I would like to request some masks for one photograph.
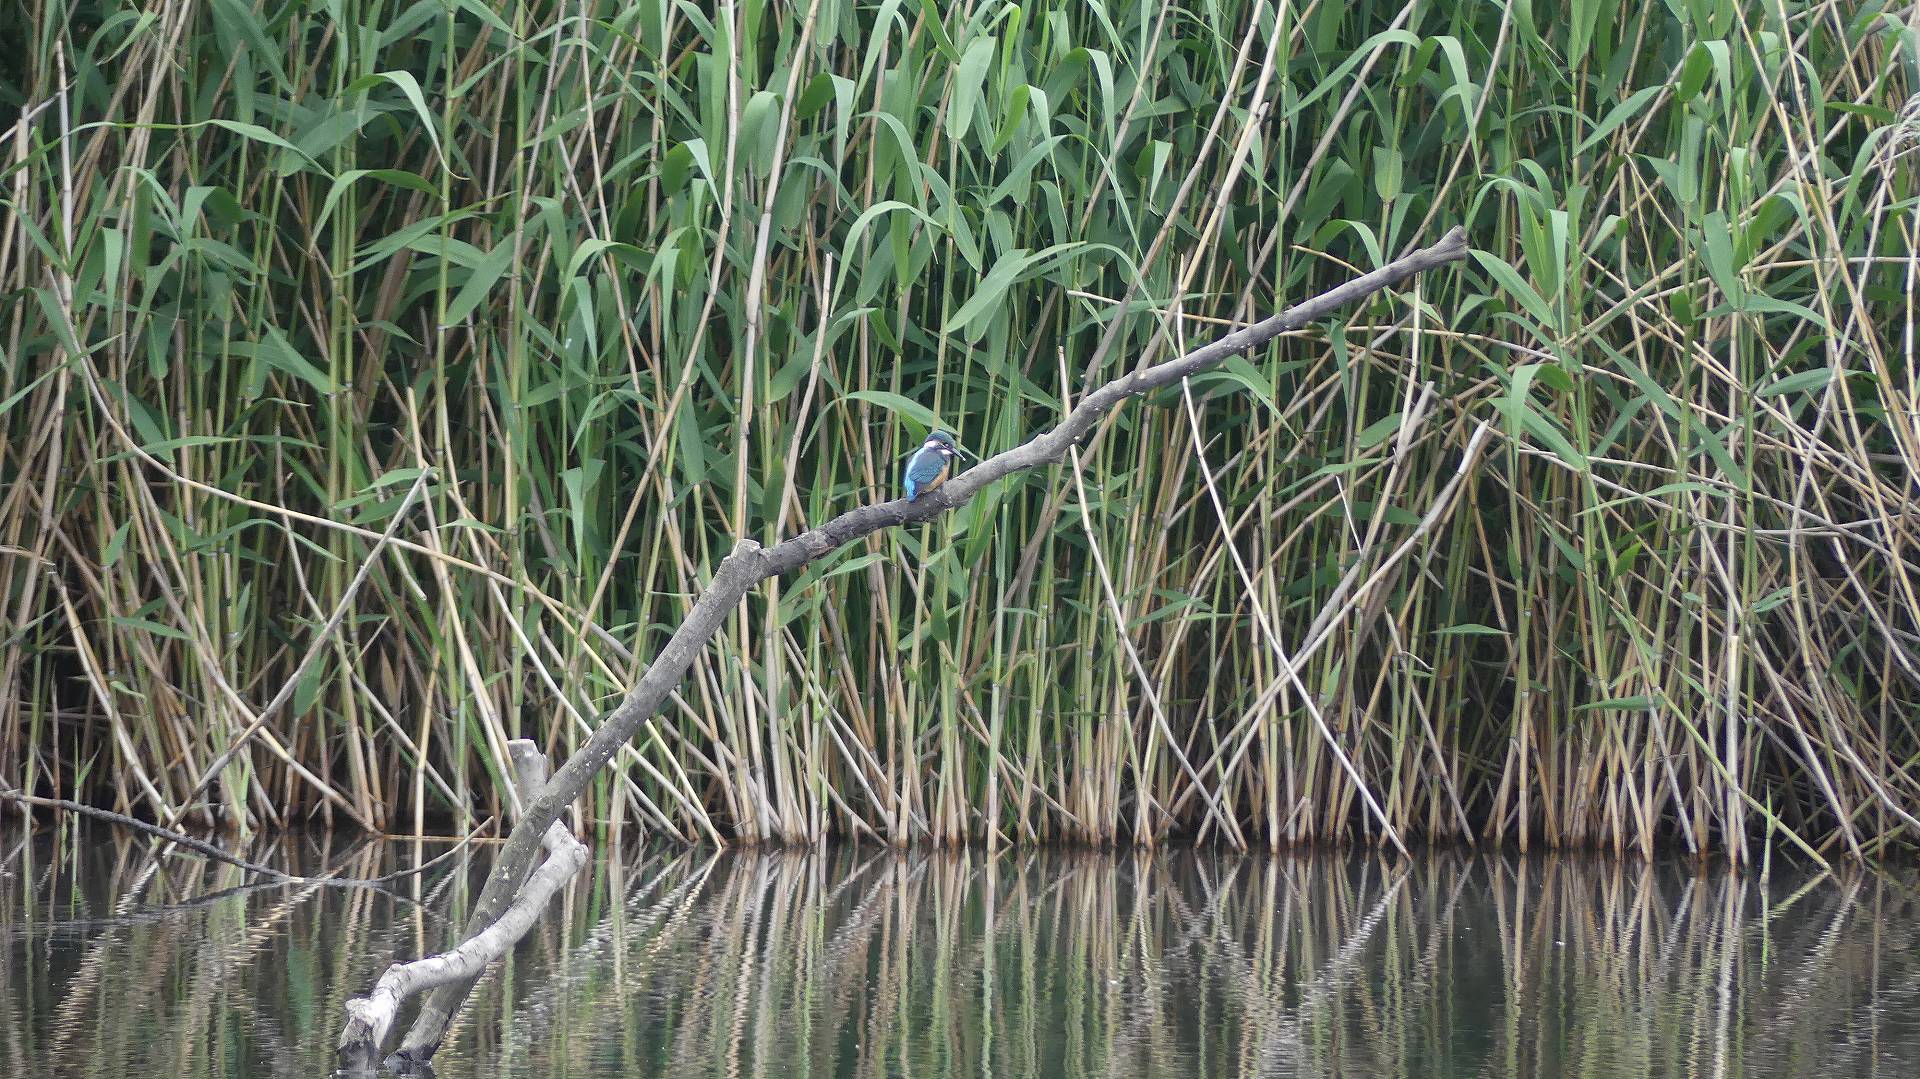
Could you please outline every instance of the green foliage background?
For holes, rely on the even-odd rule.
[[[585,808],[587,820],[690,837],[1131,841],[1194,833],[1246,844],[1396,836],[1723,850],[1740,858],[1773,841],[1820,859],[1912,841],[1916,738],[1912,142],[1914,29],[1881,5],[1710,0],[1436,3],[545,3],[163,0],[144,6],[28,0],[3,85],[0,355],[0,778],[156,817],[252,827],[314,816],[407,832],[497,811],[504,739],[532,734],[563,754],[632,680],[738,533],[767,540],[894,490],[899,463],[934,421],[985,455],[1048,427],[1081,387],[1268,313],[1465,224],[1475,258],[1118,415],[1072,467],[1007,483],[935,526],[875,539],[755,596]],[[1449,491],[1480,424],[1485,451]]]

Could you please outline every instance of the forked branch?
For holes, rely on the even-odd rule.
[[[638,734],[676,688],[698,654],[750,590],[766,579],[792,572],[878,530],[926,521],[967,503],[989,485],[1014,473],[1064,461],[1069,449],[1089,434],[1103,415],[1133,397],[1164,388],[1329,315],[1347,305],[1431,269],[1464,258],[1468,250],[1464,230],[1456,226],[1438,242],[1167,362],[1130,371],[1085,395],[1059,425],[1021,445],[995,455],[916,501],[901,499],[856,508],[769,548],[743,537],[721,563],[706,590],[632,690],[534,798],[530,798],[499,855],[467,926],[467,940],[474,940],[513,906],[547,831],[622,745]],[[430,1060],[477,975],[440,985],[432,991],[397,1055],[396,1063],[417,1064]],[[342,1055],[369,1061],[378,1047],[360,1039],[342,1038]]]

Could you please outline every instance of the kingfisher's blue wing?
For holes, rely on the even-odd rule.
[[[915,498],[920,488],[938,479],[947,464],[943,455],[936,451],[924,449],[915,452],[907,463],[904,476],[904,483],[909,499]]]

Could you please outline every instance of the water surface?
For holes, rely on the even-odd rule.
[[[1920,1072],[1920,918],[1911,871],[1815,879],[1776,869],[1770,880],[1677,862],[1654,864],[1465,853],[1426,854],[1410,864],[1368,855],[1244,856],[1217,850],[1122,853],[901,854],[848,846],[800,854],[645,849],[595,863],[482,990],[437,1063],[441,1077],[786,1076],[1918,1076]],[[151,843],[100,829],[26,831],[0,827],[0,1071],[19,1076],[324,1076],[346,997],[366,989],[388,962],[444,945],[481,879],[486,851],[470,848],[388,893],[295,885],[242,889],[239,871],[176,855],[156,864]],[[363,846],[305,835],[254,848],[253,857],[305,872],[327,865],[363,877],[419,863],[445,846]]]

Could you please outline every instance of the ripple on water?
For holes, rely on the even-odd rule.
[[[441,1075],[533,1077],[659,1076],[1636,1075],[1920,1075],[1920,919],[1910,872],[1813,880],[1776,871],[1772,880],[1691,865],[1442,852],[1402,865],[1365,855],[1244,856],[1213,849],[1110,854],[1069,851],[917,855],[846,846],[800,854],[645,849],[593,865],[483,989],[439,1060]],[[11,857],[0,869],[0,1059],[13,1074],[163,1075],[173,1079],[326,1074],[344,997],[365,989],[389,961],[443,946],[482,878],[473,850],[403,884],[404,895],[306,886],[243,887],[237,871],[177,856],[156,868],[147,844],[96,830],[63,841],[13,828],[0,836]],[[442,847],[394,844],[352,851],[344,871],[366,877],[429,858]],[[324,837],[285,837],[268,854],[295,869],[343,865]]]

